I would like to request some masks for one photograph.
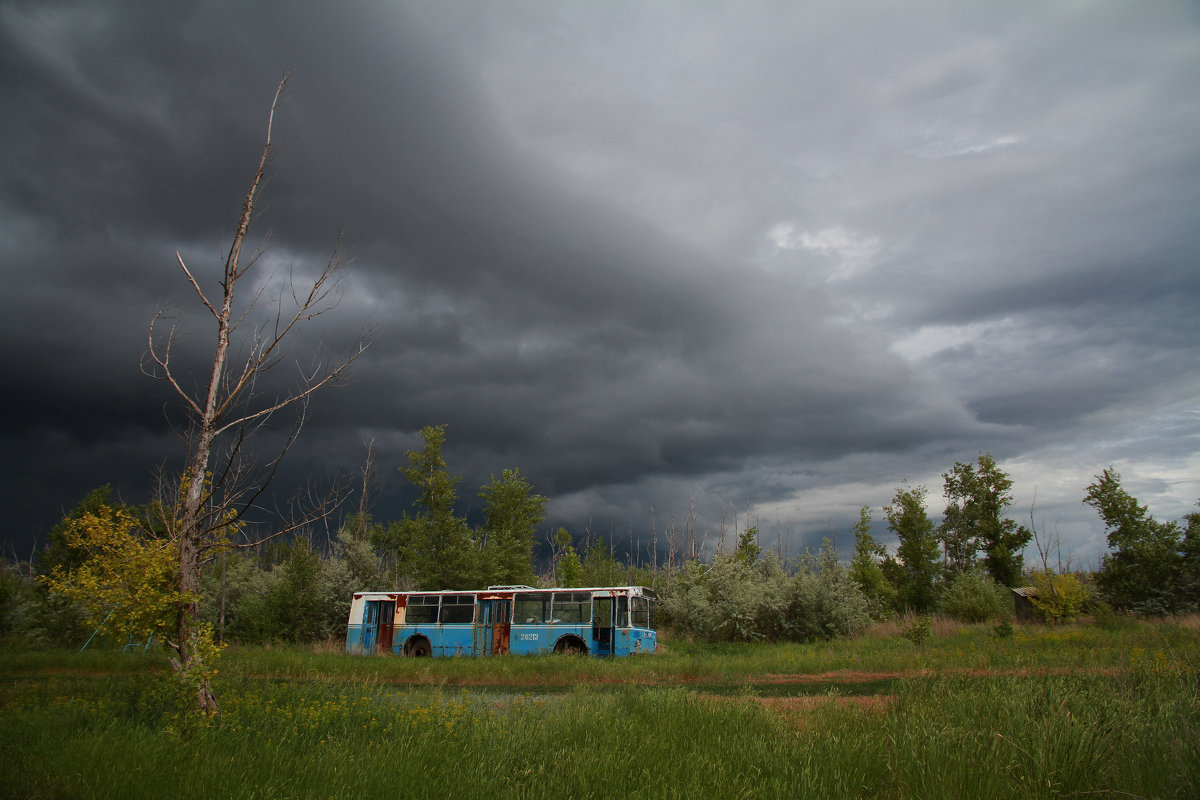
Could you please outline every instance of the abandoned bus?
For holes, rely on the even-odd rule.
[[[411,657],[557,653],[576,653],[597,656],[626,656],[636,653],[653,653],[657,647],[654,620],[655,595],[651,589],[640,586],[536,589],[526,586],[495,586],[475,591],[365,592],[354,593],[348,620],[346,650],[352,654],[392,653]]]

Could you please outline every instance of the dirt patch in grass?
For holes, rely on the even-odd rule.
[[[881,672],[871,672],[847,670],[843,671],[831,671],[820,673],[799,673],[769,674],[750,679],[749,683],[762,684],[815,683],[835,682],[840,683],[862,683],[918,677],[928,677],[935,674],[928,670]]]
[[[951,677],[974,677],[981,678],[1004,677],[1027,677],[1096,674],[1112,676],[1123,674],[1126,670],[1118,668],[1101,668],[1095,669],[1076,667],[1042,668],[1032,667],[1016,669],[993,669],[979,668],[940,670],[916,670],[887,672],[837,671],[807,674],[770,674],[751,679],[747,682],[755,684],[824,683],[863,683],[910,678]]]

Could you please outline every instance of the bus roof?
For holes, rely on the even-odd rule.
[[[654,591],[648,587],[633,585],[618,586],[586,587],[555,587],[543,588],[523,586],[496,586],[483,589],[406,591],[402,590],[378,591],[361,591],[353,593],[355,598],[368,596],[382,598],[401,596],[431,596],[473,594],[483,594],[497,591],[523,593],[582,592],[620,592],[638,596],[655,597]]]

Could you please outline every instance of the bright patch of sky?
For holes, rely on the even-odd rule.
[[[826,280],[831,281],[845,280],[870,271],[881,248],[880,240],[876,237],[866,235],[840,225],[813,230],[798,230],[795,223],[781,222],[772,227],[767,234],[769,240],[777,250],[802,250],[820,258],[831,268]]]

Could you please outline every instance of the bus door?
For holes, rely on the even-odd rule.
[[[592,650],[598,655],[611,655],[613,651],[614,617],[614,606],[616,598],[609,592],[597,592],[593,594],[592,606]]]
[[[392,649],[392,645],[396,602],[392,600],[382,601],[372,603],[378,606],[378,630],[376,646],[381,652],[387,652]]]
[[[512,611],[512,595],[488,595],[480,597],[474,632],[474,648],[476,653],[499,655],[509,653],[510,626]]]
[[[373,654],[379,626],[379,601],[368,600],[365,604],[365,608],[361,632],[362,653],[366,655]]]

